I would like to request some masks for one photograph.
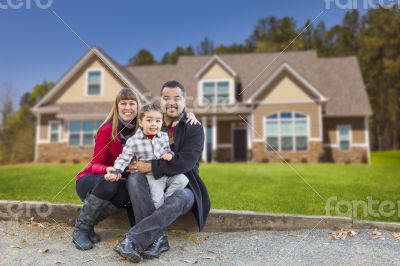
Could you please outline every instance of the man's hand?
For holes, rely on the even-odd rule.
[[[189,114],[188,112],[186,116],[187,120],[187,124],[188,123],[191,125],[201,124],[198,120],[194,114],[194,113],[189,112]]]
[[[168,153],[165,154],[160,157],[164,160],[169,161],[172,159],[172,156],[173,158],[172,154]]]
[[[128,168],[130,172],[135,172],[148,173],[152,171],[151,164],[151,163],[140,161],[133,161],[129,166]]]

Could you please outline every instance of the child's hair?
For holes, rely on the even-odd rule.
[[[155,104],[148,104],[146,105],[145,105],[141,108],[139,116],[139,119],[142,120],[146,112],[153,111],[151,110],[159,112],[162,114],[163,114],[161,107]]]

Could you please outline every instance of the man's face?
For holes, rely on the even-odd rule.
[[[167,87],[165,87],[162,92],[161,97],[161,107],[165,115],[166,115],[171,118],[175,118],[179,116],[183,111],[186,105],[185,104],[185,99],[180,88],[178,87],[173,88]]]

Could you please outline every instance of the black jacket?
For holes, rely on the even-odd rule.
[[[169,176],[173,176],[179,174],[185,174],[189,180],[188,186],[193,191],[195,202],[192,210],[197,219],[199,230],[202,230],[206,222],[210,209],[210,201],[207,189],[199,175],[199,160],[201,157],[204,146],[204,131],[202,125],[191,125],[186,122],[186,118],[182,118],[176,127],[174,133],[174,143],[171,148],[175,154],[171,160],[172,161],[158,160],[152,160],[152,171],[156,180],[164,175]]]

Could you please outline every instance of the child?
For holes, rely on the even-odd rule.
[[[168,134],[160,131],[162,126],[163,116],[161,108],[154,104],[149,104],[144,106],[141,110],[139,118],[139,123],[140,127],[134,135],[127,140],[122,152],[116,160],[115,159],[113,174],[116,175],[120,175],[135,156],[137,160],[142,160],[147,161],[157,159],[161,159],[170,161],[174,155],[170,148]],[[176,190],[185,188],[189,181],[187,177],[183,174],[170,177],[164,176],[158,179],[155,179],[152,173],[147,173],[146,177],[148,181],[152,199],[154,204],[157,209],[164,203],[164,191],[166,187],[165,198],[171,196]]]

